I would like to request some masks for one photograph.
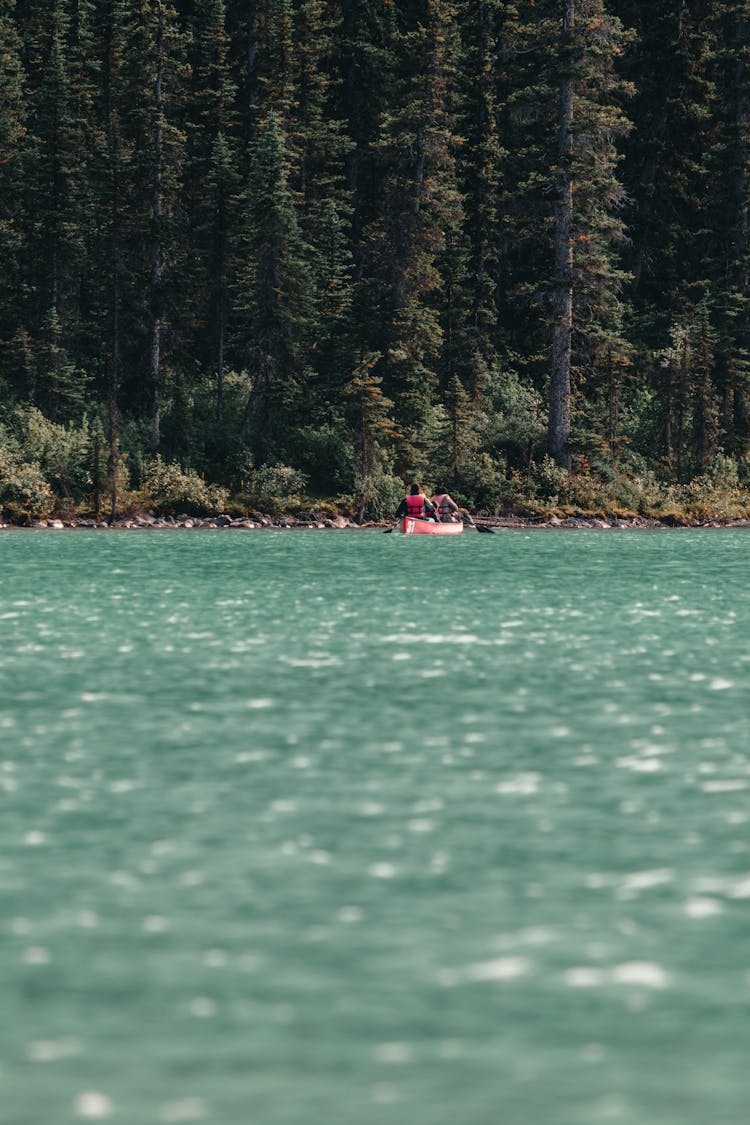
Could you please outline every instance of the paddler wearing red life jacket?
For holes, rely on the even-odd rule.
[[[433,495],[431,502],[438,514],[438,519],[442,522],[457,522],[459,510],[458,506],[443,486],[437,486],[435,495]]]
[[[437,519],[437,514],[434,506],[421,491],[417,483],[411,485],[409,494],[400,502],[396,512],[396,518],[403,516],[420,519],[430,518]]]

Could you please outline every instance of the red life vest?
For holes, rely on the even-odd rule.
[[[424,515],[424,495],[408,495],[406,498],[407,516],[410,518],[422,518]]]
[[[453,522],[452,509],[447,502],[450,494],[439,494],[432,497],[432,503],[438,511],[441,522]]]

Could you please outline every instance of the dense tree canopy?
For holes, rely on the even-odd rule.
[[[750,0],[83,0],[0,0],[0,508],[32,511],[49,488],[69,504],[135,503],[159,465],[179,464],[186,474],[226,487],[239,504],[275,472],[312,500],[326,498],[371,515],[388,510],[410,478],[441,479],[466,503],[498,507],[544,499],[636,509],[659,494],[721,476],[739,489],[746,476],[750,431]]]

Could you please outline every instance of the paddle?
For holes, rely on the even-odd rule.
[[[487,526],[475,523],[468,513],[462,512],[462,520],[465,526],[471,527],[480,533],[490,534],[494,534],[494,530]]]

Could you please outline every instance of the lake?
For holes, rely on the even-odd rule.
[[[132,1125],[195,1121],[229,1125],[745,1125],[749,1101],[750,721],[750,536],[742,531],[510,531],[445,539],[399,537],[371,531],[7,531],[0,536],[0,1097],[5,1125],[67,1125],[94,1118]]]

